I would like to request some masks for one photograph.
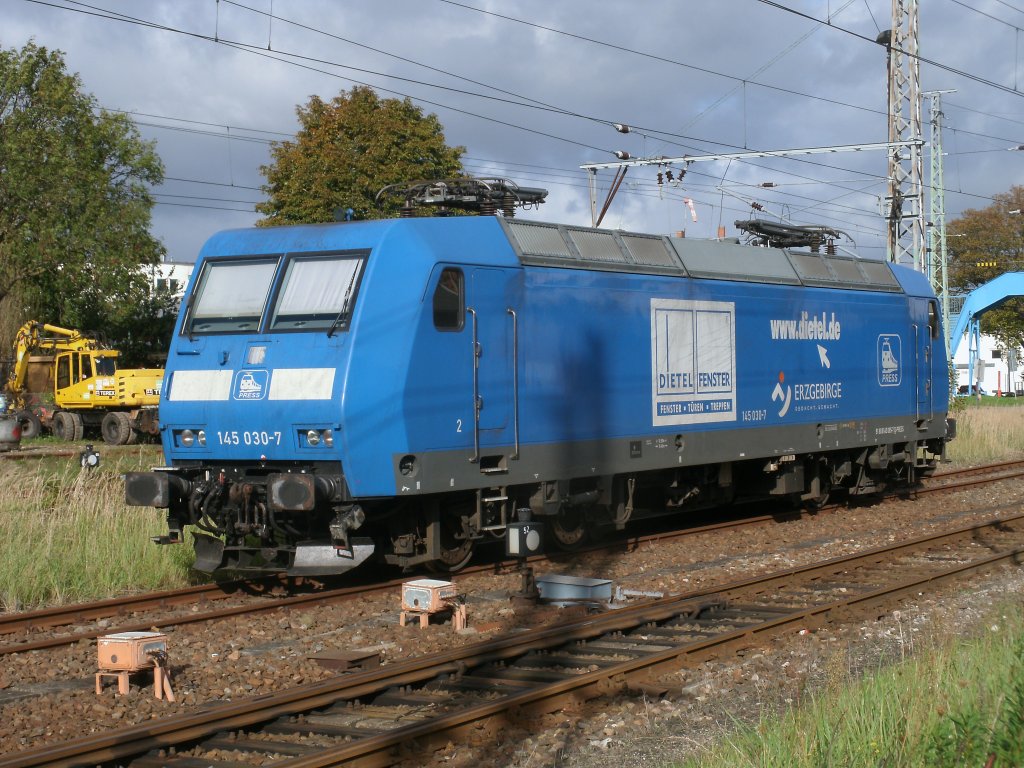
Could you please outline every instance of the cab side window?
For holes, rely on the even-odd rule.
[[[433,321],[436,329],[443,331],[458,331],[463,327],[465,310],[464,305],[464,275],[461,269],[448,267],[442,271],[433,295]]]
[[[56,377],[56,385],[57,389],[63,389],[71,385],[71,355],[65,355],[58,358]]]
[[[936,301],[929,301],[928,310],[928,317],[931,339],[938,339],[940,334],[940,327],[938,307]]]

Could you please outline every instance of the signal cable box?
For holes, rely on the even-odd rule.
[[[402,611],[433,613],[451,608],[449,602],[458,596],[458,590],[452,582],[434,579],[420,579],[409,582],[405,582],[402,587]]]

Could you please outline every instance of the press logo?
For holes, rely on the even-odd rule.
[[[883,334],[878,336],[876,354],[878,381],[879,386],[886,387],[894,387],[901,385],[901,364],[902,356],[901,337],[896,334]]]
[[[236,372],[233,390],[233,397],[237,400],[260,400],[265,398],[269,376],[268,370],[248,370]]]

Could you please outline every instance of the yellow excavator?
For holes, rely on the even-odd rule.
[[[21,425],[23,438],[38,436],[45,427],[62,440],[80,440],[86,432],[98,429],[107,445],[135,444],[142,435],[156,435],[158,431],[158,404],[164,369],[118,369],[118,350],[108,349],[98,341],[77,331],[31,320],[20,328],[14,342],[15,359],[5,387],[9,408],[15,412]]]

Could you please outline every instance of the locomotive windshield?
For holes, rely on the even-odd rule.
[[[364,261],[364,257],[351,254],[293,257],[288,262],[269,325],[271,331],[298,329],[305,330],[326,330],[331,334],[334,330],[346,328]]]
[[[197,284],[189,316],[186,320],[185,331],[190,334],[204,334],[224,332],[255,331],[258,327],[278,264],[278,257],[264,259],[239,261],[213,261],[207,262]]]

